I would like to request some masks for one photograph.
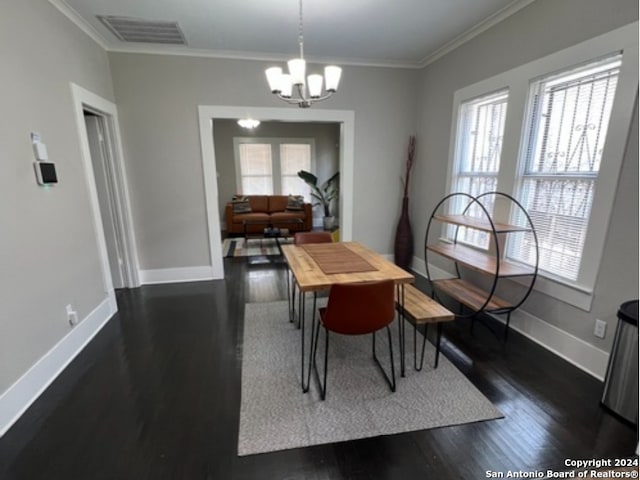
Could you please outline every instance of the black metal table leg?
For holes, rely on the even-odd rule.
[[[398,310],[399,334],[400,365],[400,373],[401,377],[405,377],[405,327],[404,323],[405,319],[404,312],[404,307],[405,295],[404,284],[398,284],[397,288],[400,306]]]
[[[306,383],[305,380],[305,367],[304,363],[305,355],[305,340],[306,296],[305,292],[301,291],[299,295],[301,305],[299,309],[299,314],[301,334],[301,384],[303,393],[307,393],[309,389],[310,385],[311,370],[312,364],[314,339],[315,321],[315,312],[317,305],[317,292],[313,293],[313,305],[311,325],[311,341],[309,349],[309,364],[307,372]]]
[[[292,296],[292,287],[293,281],[291,278],[291,272],[287,264],[286,274],[287,296],[288,306],[289,322],[293,322],[294,307],[292,303],[296,300]]]
[[[299,326],[301,330],[301,384],[303,393],[306,393],[309,388],[308,381],[305,386],[304,364],[305,340],[304,336],[305,332],[305,292],[301,291],[299,294],[299,310],[298,314],[299,322]]]
[[[310,330],[311,332],[311,336],[309,350],[309,362],[307,380],[307,392],[310,387],[311,378],[311,374],[313,359],[315,354],[314,347],[314,336],[317,334],[316,329],[316,319],[317,297],[317,292],[314,292],[313,297],[313,304],[311,322],[311,326]]]

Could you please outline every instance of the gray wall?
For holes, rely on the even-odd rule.
[[[538,0],[522,10],[430,65],[421,72],[421,94],[418,118],[418,157],[415,168],[411,209],[415,224],[416,242],[422,243],[427,221],[432,210],[445,193],[452,117],[453,97],[456,90],[627,24],[638,20],[638,3],[634,0],[618,0],[611,2],[599,0]],[[526,311],[600,348],[608,350],[611,345],[618,306],[621,302],[638,296],[638,122],[633,125],[622,170],[607,243],[596,287],[592,311],[586,312],[541,294],[533,294],[524,306]],[[607,339],[601,340],[592,334],[595,317],[609,322]],[[423,252],[416,252],[423,259]]]
[[[255,130],[249,130],[239,127],[235,120],[223,120],[217,119],[213,124],[215,143],[216,166],[218,170],[218,196],[221,224],[221,229],[225,228],[224,210],[226,203],[230,201],[233,195],[237,193],[233,137],[295,138],[313,138],[315,143],[316,163],[316,174],[321,183],[339,170],[339,160],[340,124],[335,124],[314,122],[310,123],[276,122],[262,122]],[[316,208],[313,216],[322,216],[322,209]]]
[[[64,307],[72,303],[81,320],[105,298],[89,200],[82,164],[69,82],[73,82],[105,98],[113,100],[111,77],[106,53],[46,1],[3,0],[0,18],[0,57],[2,61],[2,79],[0,91],[0,151],[3,174],[0,178],[0,306],[0,395],[70,331]],[[38,186],[35,179],[30,135],[32,131],[39,132],[48,148],[49,158],[57,164],[59,185],[46,189]]]
[[[286,106],[269,93],[264,74],[267,63],[255,61],[113,53],[109,55],[120,117],[128,173],[131,186],[132,206],[141,270],[210,265],[197,111],[198,105],[215,105],[277,107]],[[344,67],[340,89],[334,97],[313,107],[355,111],[354,238],[363,241],[376,250],[385,253],[392,251],[392,239],[400,202],[400,177],[407,137],[414,129],[418,72],[413,70],[357,67]]]

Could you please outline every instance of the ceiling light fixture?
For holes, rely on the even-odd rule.
[[[237,122],[240,127],[248,129],[253,129],[260,125],[260,121],[254,119],[248,118],[246,119],[239,119]]]
[[[287,103],[296,104],[301,108],[308,108],[314,103],[328,98],[337,91],[342,71],[340,67],[332,65],[325,67],[324,72],[325,95],[322,94],[323,76],[319,74],[312,74],[305,78],[306,72],[306,63],[304,59],[303,34],[303,21],[302,0],[299,1],[299,34],[298,38],[300,51],[300,57],[288,61],[288,67],[289,73],[284,73],[280,67],[270,67],[265,71],[271,92]],[[293,86],[297,91],[297,97],[292,96]]]

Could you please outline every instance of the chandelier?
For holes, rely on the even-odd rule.
[[[337,66],[326,66],[324,70],[324,77],[319,74],[311,74],[306,77],[306,63],[304,59],[303,32],[303,21],[302,0],[299,1],[299,33],[298,37],[300,57],[288,61],[288,73],[284,73],[281,67],[270,67],[265,71],[271,92],[287,103],[296,104],[301,108],[308,108],[314,103],[328,98],[337,91],[342,69]],[[321,93],[324,79],[325,93]],[[292,95],[295,86],[296,96]]]

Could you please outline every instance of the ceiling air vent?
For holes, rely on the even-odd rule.
[[[187,45],[184,36],[176,21],[158,21],[141,19],[128,17],[97,15],[97,17],[117,38],[125,42],[150,43],[161,44]]]

